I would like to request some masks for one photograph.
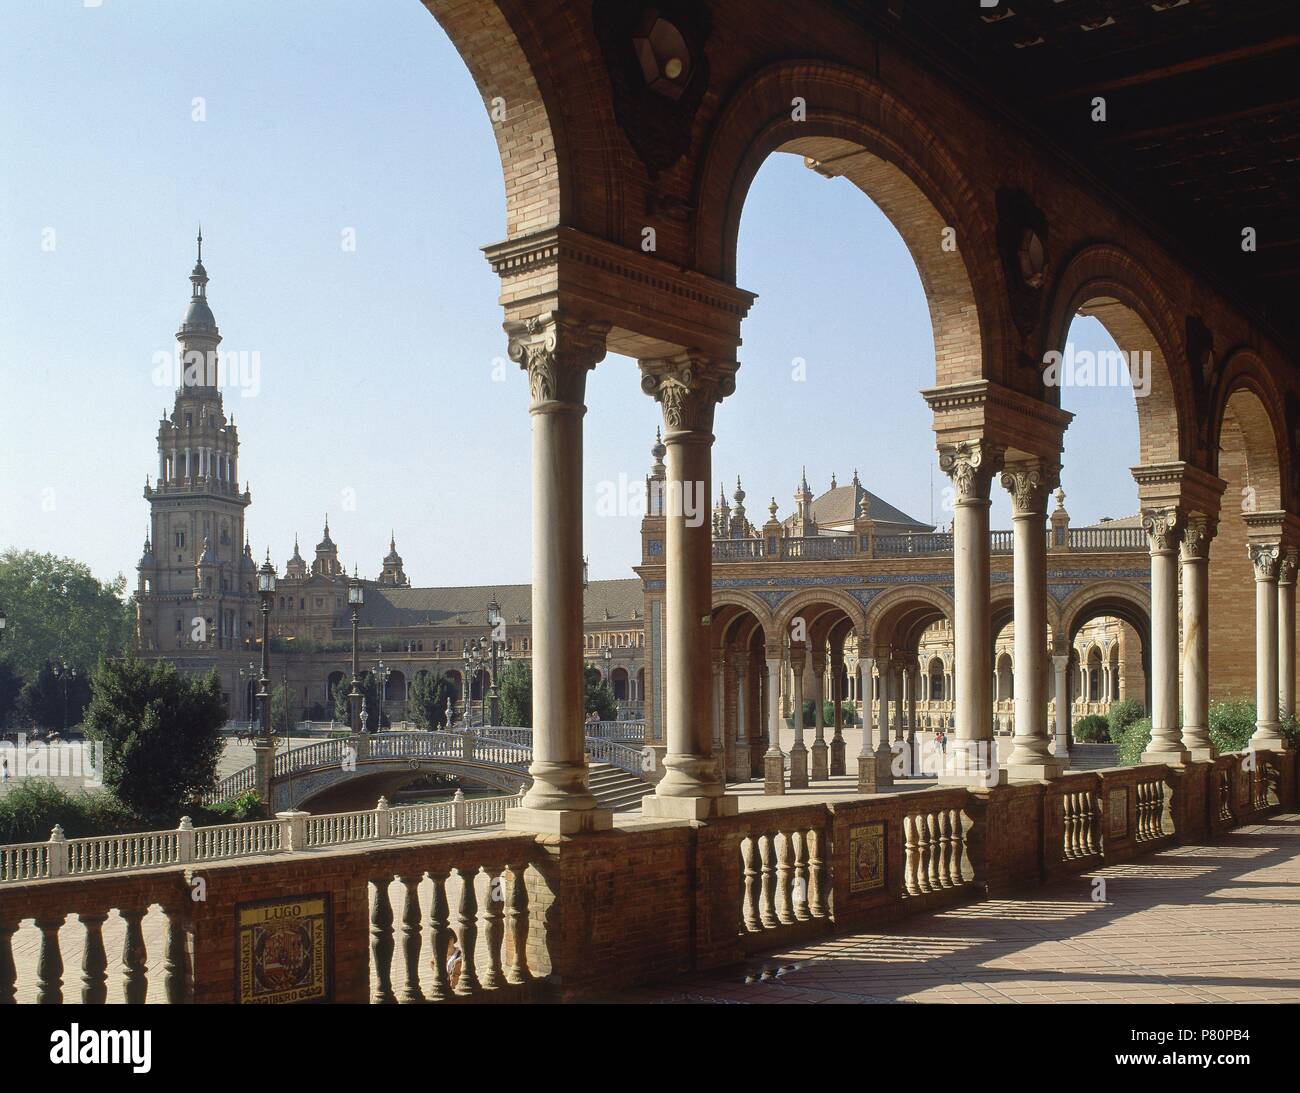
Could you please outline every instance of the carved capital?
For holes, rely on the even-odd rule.
[[[1051,493],[1059,486],[1060,465],[1039,461],[1023,463],[1017,463],[1006,468],[1001,477],[1001,485],[1012,494],[1013,516],[1046,516],[1047,503]]]
[[[1297,577],[1297,571],[1300,566],[1300,551],[1295,547],[1284,547],[1279,561],[1278,580],[1279,584],[1286,585],[1295,584]]]
[[[584,403],[586,375],[605,355],[608,326],[573,320],[552,312],[517,322],[508,322],[505,327],[509,338],[508,354],[528,373],[531,407],[533,411],[545,410],[554,403],[580,405]]]
[[[951,479],[956,490],[958,502],[988,501],[993,476],[1000,470],[1005,449],[986,440],[981,439],[940,446],[939,466]]]
[[[735,363],[713,361],[691,354],[684,354],[678,357],[640,361],[642,390],[661,404],[668,440],[673,433],[691,432],[712,432],[715,405],[735,391]]]
[[[1255,570],[1255,577],[1256,581],[1272,582],[1277,580],[1281,561],[1282,549],[1279,544],[1249,544],[1248,549],[1248,555]]]
[[[1182,521],[1181,513],[1176,506],[1143,508],[1141,514],[1142,527],[1148,538],[1150,549],[1153,554],[1173,550],[1178,544]]]
[[[1211,542],[1217,529],[1214,521],[1209,517],[1200,513],[1192,513],[1187,516],[1185,529],[1180,547],[1181,558],[1185,561],[1200,561],[1208,559]]]

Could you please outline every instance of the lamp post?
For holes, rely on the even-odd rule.
[[[270,561],[268,549],[265,561],[258,571],[258,588],[261,599],[261,608],[263,625],[261,659],[259,680],[260,688],[258,695],[263,736],[266,743],[270,744],[272,731],[270,715],[269,674],[269,617],[275,589],[276,577],[275,570]]]
[[[381,659],[372,670],[377,682],[377,691],[376,712],[374,732],[382,732],[383,703],[386,696],[386,682],[391,672]]]
[[[602,658],[604,662],[605,674],[605,681],[608,685],[612,695],[613,691],[613,687],[611,669],[613,656],[611,646],[607,643],[602,650]]]
[[[352,624],[352,674],[351,689],[348,696],[350,730],[355,734],[359,734],[361,730],[360,720],[361,694],[359,687],[358,641],[359,612],[364,603],[364,586],[354,565],[354,575],[349,583],[348,592],[348,602],[351,608]]]
[[[499,696],[497,685],[499,656],[504,653],[505,639],[504,624],[499,603],[494,594],[487,607],[487,617],[490,630],[491,670],[489,693],[489,724],[497,725]]]
[[[60,657],[53,665],[52,669],[54,676],[62,681],[63,687],[63,722],[62,732],[65,737],[68,730],[68,691],[70,681],[76,678],[77,672],[76,668],[69,666],[64,658]]]
[[[462,655],[465,669],[464,714],[466,724],[468,728],[472,699],[473,681],[477,679],[484,666],[486,650],[483,637],[479,637],[471,641],[467,639],[463,643]]]
[[[244,685],[244,690],[246,702],[246,712],[249,724],[250,733],[254,722],[254,707],[255,697],[252,686],[258,675],[258,669],[256,664],[250,660],[248,666],[239,668],[239,676],[241,680],[248,680]]]

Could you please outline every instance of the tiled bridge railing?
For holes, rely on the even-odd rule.
[[[483,830],[430,841],[390,828],[389,837],[327,817],[312,817],[331,846],[294,853],[273,850],[232,860],[0,883],[0,1001],[28,998],[104,1001],[107,966],[122,968],[112,997],[230,1002],[248,986],[236,940],[249,909],[268,901],[319,908],[329,935],[327,975],[312,981],[336,1001],[439,1001],[585,997],[690,971],[735,963],[756,952],[819,935],[873,928],[900,917],[1026,888],[1152,852],[1176,841],[1195,842],[1297,803],[1297,755],[1260,752],[1175,768],[1153,765],[1069,774],[1057,780],[975,789],[949,787],[800,804],[758,798],[742,814],[694,825],[620,816],[613,831],[554,838]],[[21,922],[25,960],[15,968],[10,942]],[[115,911],[113,955],[106,959],[107,919]],[[65,965],[81,975],[64,986]]]

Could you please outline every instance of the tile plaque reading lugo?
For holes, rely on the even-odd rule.
[[[882,888],[885,883],[885,822],[873,822],[850,829],[850,891],[855,893]]]
[[[280,1004],[331,1001],[330,954],[332,927],[329,894],[314,894],[287,900],[279,899],[237,905],[237,958],[239,979],[238,1002],[242,1004]]]

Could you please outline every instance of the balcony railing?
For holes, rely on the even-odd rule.
[[[1069,546],[1072,551],[1147,551],[1149,547],[1145,531],[1140,527],[1124,526],[1119,527],[1069,528]]]

